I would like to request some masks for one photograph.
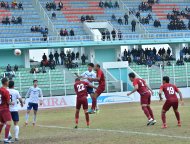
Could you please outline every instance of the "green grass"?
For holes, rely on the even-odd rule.
[[[147,127],[146,124],[147,120],[141,110],[139,103],[131,103],[119,104],[107,105],[101,106],[101,111],[99,114],[90,116],[91,126],[89,130],[81,129],[76,130],[71,128],[75,127],[74,126],[74,116],[75,108],[48,109],[39,111],[38,120],[37,124],[40,125],[53,126],[57,126],[61,128],[48,128],[36,126],[36,127],[31,126],[31,124],[27,127],[23,127],[24,121],[24,112],[20,112],[20,139],[19,144],[163,144],[189,144],[190,142],[190,119],[190,111],[188,105],[190,104],[190,100],[186,100],[185,106],[181,107],[180,108],[182,123],[182,127],[178,129],[175,117],[173,113],[172,108],[167,114],[168,129],[161,129],[161,121],[160,117],[161,109],[163,103],[155,102],[152,105],[153,110],[158,123],[154,126]],[[81,110],[79,125],[80,128],[86,128],[85,123],[84,116]],[[94,129],[100,129],[103,131],[97,131]],[[32,120],[32,114],[29,119]],[[176,138],[175,136],[178,136],[182,138]],[[132,133],[134,132],[141,132],[139,133]],[[166,137],[168,136],[174,136],[172,137]]]

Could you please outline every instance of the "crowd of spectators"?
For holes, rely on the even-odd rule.
[[[68,33],[67,29],[61,29],[60,32],[60,36],[75,36],[75,33],[73,29],[71,29]]]
[[[61,0],[57,3],[59,4],[57,4],[54,2],[47,2],[46,4],[46,8],[48,11],[55,10],[53,11],[58,10],[64,9],[63,8],[63,2],[62,4]]]
[[[182,19],[190,19],[190,15],[188,10],[189,10],[187,6],[185,9],[186,10],[181,10],[181,11],[175,8],[173,8],[172,13],[168,13],[167,15],[167,19],[170,20],[170,21],[168,25],[168,29],[171,30],[184,30],[188,28],[186,27],[190,28],[190,21],[187,27],[186,25]]]
[[[6,77],[10,79],[13,79],[11,78],[15,77],[15,73],[19,70],[17,65],[15,64],[16,65],[12,68],[10,64],[8,64],[4,73],[4,77]]]
[[[101,32],[102,36],[102,40],[104,41],[117,40],[115,39],[122,40],[122,33],[119,28],[118,31],[115,29],[114,28],[111,32],[107,29],[106,29]]]
[[[92,15],[85,15],[87,16],[82,15],[80,21],[83,22],[85,21],[90,22],[94,22],[95,20],[94,16]]]
[[[112,0],[107,1],[107,0],[104,1],[100,0],[99,5],[99,7],[104,8],[119,8],[120,7],[118,1],[112,2]]]
[[[32,31],[30,32],[37,33],[41,33],[43,37],[43,40],[46,41],[47,41],[48,33],[49,31],[47,27],[42,27],[40,24],[39,26],[35,25],[37,26],[32,26],[30,30]]]
[[[129,61],[130,64],[132,61],[138,64],[139,65],[145,65],[152,66],[157,61],[167,61],[174,60],[174,59],[171,53],[171,49],[169,47],[167,50],[164,48],[160,48],[157,52],[156,48],[150,49],[152,48],[144,48],[146,49],[139,48],[137,49],[133,48],[132,50],[128,50],[128,52],[125,48],[122,59],[124,61]]]
[[[23,11],[23,6],[22,2],[17,3],[17,1],[15,0],[13,2],[9,4],[8,2],[2,1],[0,3],[0,7],[6,9],[10,9],[10,8],[14,9],[19,8],[17,9],[22,9]]]
[[[78,67],[78,63],[79,57],[81,60],[82,64],[84,65],[86,64],[86,60],[87,58],[84,54],[80,57],[80,55],[79,52],[74,53],[76,52],[67,51],[66,53],[63,51],[62,50],[59,54],[57,50],[54,54],[51,51],[48,58],[44,52],[44,55],[42,56],[41,67],[47,67],[47,66],[51,68],[49,69],[55,69],[56,65],[63,65],[69,69],[69,68],[73,68]]]
[[[13,18],[10,18],[7,16],[2,19],[2,24],[7,24],[5,25],[9,24],[10,26],[11,22],[13,24],[21,24],[22,26],[22,18],[23,17],[19,16],[17,18],[14,16],[11,17]]]

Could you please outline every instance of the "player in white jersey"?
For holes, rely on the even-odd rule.
[[[19,93],[19,91],[15,90],[14,87],[14,81],[9,81],[9,88],[8,90],[10,95],[10,99],[13,104],[9,106],[10,111],[11,113],[12,119],[14,123],[15,140],[16,141],[20,140],[19,139],[19,127],[18,123],[19,121],[18,106],[18,101],[17,101],[18,99],[21,105],[21,107],[23,107],[23,103],[22,98]]]
[[[27,112],[25,118],[26,122],[25,120],[25,126],[29,125],[28,124],[29,114],[32,109],[33,109],[34,113],[33,122],[33,126],[35,126],[36,122],[37,113],[38,109],[38,105],[39,101],[41,106],[42,104],[43,98],[43,94],[41,89],[38,86],[38,81],[36,80],[33,81],[33,86],[29,88],[28,92],[27,93],[25,98],[26,98],[30,97],[29,98],[27,109]]]
[[[96,74],[93,70],[94,68],[94,64],[93,63],[89,63],[88,66],[88,70],[81,74],[80,77],[76,72],[75,75],[79,78],[80,78],[84,81],[89,83],[89,85],[93,85],[92,81],[89,81],[88,78],[94,78],[92,79],[96,78]],[[87,87],[87,91],[89,95],[90,93],[91,98],[92,96],[94,93],[94,92],[93,88],[89,87]],[[98,109],[98,105],[97,106],[97,110],[96,108],[97,112],[99,108]]]

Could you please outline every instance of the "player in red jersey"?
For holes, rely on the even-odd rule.
[[[180,97],[180,100],[182,105],[184,104],[182,94],[178,88],[174,85],[169,83],[170,80],[168,76],[164,76],[166,77],[163,77],[163,84],[160,88],[159,94],[160,100],[161,101],[163,100],[162,95],[163,91],[164,92],[166,99],[166,101],[164,105],[163,104],[162,113],[162,121],[163,123],[162,128],[167,128],[166,121],[166,113],[172,106],[177,120],[178,122],[178,126],[181,127],[180,115],[178,111],[178,102],[179,104],[178,99],[176,93],[178,93]]]
[[[11,114],[9,109],[9,105],[13,104],[10,100],[10,95],[7,89],[8,85],[9,82],[7,78],[3,78],[1,81],[2,83],[2,87],[0,89],[0,132],[1,134],[4,125],[6,125],[5,130],[5,134],[4,143],[11,143],[12,141],[8,139],[12,119],[11,118]]]
[[[96,81],[99,82],[98,88],[97,89],[93,95],[92,96],[92,106],[90,110],[87,112],[90,114],[94,114],[96,111],[97,102],[97,98],[102,94],[100,93],[103,93],[105,89],[105,77],[103,72],[100,68],[100,65],[98,64],[96,64],[94,68],[94,70],[95,70],[97,74],[96,73],[96,78],[88,78],[88,80],[92,82],[92,81]]]
[[[87,127],[89,127],[90,122],[89,121],[88,106],[88,102],[87,98],[88,96],[87,87],[91,87],[96,89],[96,87],[91,85],[88,84],[90,83],[83,81],[81,81],[80,78],[76,78],[74,86],[75,91],[77,95],[76,109],[75,116],[75,121],[76,125],[75,128],[79,128],[78,127],[79,114],[81,106],[83,106],[83,108],[85,115]]]
[[[148,121],[147,126],[152,125],[153,125],[157,122],[156,121],[154,118],[153,112],[150,106],[151,102],[151,94],[153,94],[153,93],[152,89],[148,86],[144,80],[139,78],[136,78],[136,75],[134,73],[130,73],[129,76],[129,77],[131,81],[132,83],[133,81],[134,90],[127,94],[129,96],[135,92],[137,91],[140,94],[141,98],[141,104],[142,110],[143,110],[145,114],[148,119]]]

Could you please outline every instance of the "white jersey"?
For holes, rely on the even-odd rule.
[[[20,95],[19,93],[20,92],[14,89],[8,89],[10,96],[11,102],[14,102],[14,105],[10,105],[9,107],[11,112],[19,111],[18,110],[18,101],[17,100],[22,97]]]
[[[81,75],[82,77],[87,78],[96,78],[96,73],[94,71],[88,72],[90,71],[87,71],[82,74]],[[88,81],[88,79],[83,79],[83,81],[87,82],[92,85],[92,82]]]
[[[29,103],[38,103],[41,96],[41,100],[43,100],[43,95],[42,90],[38,87],[34,88],[36,87],[33,87],[29,88],[29,89],[26,95],[26,98],[29,97]]]

